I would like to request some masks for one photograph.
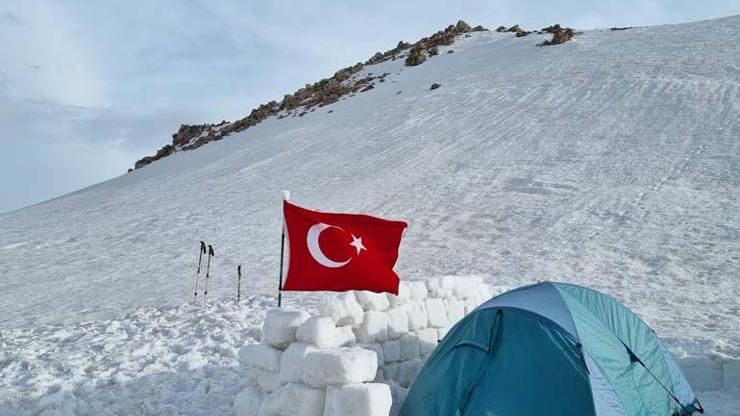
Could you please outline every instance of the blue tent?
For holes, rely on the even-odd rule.
[[[410,390],[399,416],[566,416],[673,416],[703,413],[703,409],[685,378],[664,345],[656,335],[639,317],[613,298],[591,289],[571,284],[544,282],[507,292],[486,302],[454,326],[437,347],[424,366]]]

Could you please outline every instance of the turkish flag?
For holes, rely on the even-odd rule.
[[[289,258],[287,275],[282,290],[289,291],[333,291],[366,290],[376,292],[398,293],[399,278],[393,269],[398,256],[398,251],[403,231],[408,226],[405,222],[387,220],[367,215],[319,212],[308,210],[284,201],[284,214],[286,234],[288,238]]]

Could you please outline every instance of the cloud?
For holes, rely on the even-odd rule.
[[[64,105],[50,100],[27,100],[19,101],[0,95],[0,124],[2,128],[0,160],[0,174],[3,197],[0,201],[0,213],[54,197],[123,174],[139,158],[151,152],[152,142],[165,143],[181,121],[181,111],[162,111],[152,113],[133,108],[97,108]]]
[[[13,13],[7,12],[2,12],[4,13],[0,13],[0,25],[17,26],[21,25],[22,23],[20,19],[15,15]]]

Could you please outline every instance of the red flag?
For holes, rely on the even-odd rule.
[[[364,290],[397,294],[399,279],[393,269],[398,256],[398,250],[403,232],[407,224],[401,221],[391,221],[366,215],[317,212],[305,209],[284,201],[284,213],[286,233],[288,239],[289,257],[288,270],[283,290],[290,291],[333,291]]]

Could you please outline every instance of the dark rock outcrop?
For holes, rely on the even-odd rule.
[[[175,148],[172,144],[167,144],[158,150],[154,156],[149,156],[142,159],[136,162],[134,169],[137,169],[150,163],[154,161],[170,155],[175,152]]]
[[[433,83],[430,88],[430,90],[434,90],[440,88],[441,86],[441,85],[437,83]]]
[[[574,29],[567,27],[563,28],[558,24],[541,29],[544,32],[551,33],[553,36],[551,40],[546,40],[536,46],[548,46],[561,44],[567,42],[572,39],[575,34]]]
[[[460,33],[466,33],[472,31],[472,27],[468,24],[462,20],[459,20],[455,26],[455,29]]]
[[[521,37],[526,36],[533,32],[524,30],[517,24],[513,26],[512,26],[507,29],[501,25],[497,31],[502,32],[506,32],[515,33],[516,38],[517,37]]]
[[[416,46],[411,49],[405,61],[405,66],[415,66],[420,64],[426,61],[428,53],[427,50],[420,46]]]

